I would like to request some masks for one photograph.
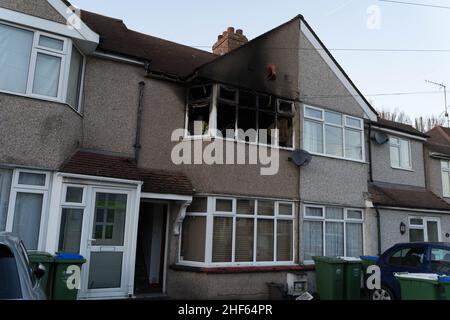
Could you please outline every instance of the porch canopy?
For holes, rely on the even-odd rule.
[[[68,160],[61,166],[60,171],[65,173],[121,179],[143,181],[142,193],[162,194],[170,194],[184,196],[192,196],[194,192],[193,186],[187,177],[183,173],[138,168],[135,160],[131,158],[114,155],[84,151],[78,151]]]
[[[450,211],[450,205],[445,201],[432,192],[424,188],[420,187],[378,182],[375,182],[369,185],[369,191],[371,200],[375,206],[394,207],[429,210]]]

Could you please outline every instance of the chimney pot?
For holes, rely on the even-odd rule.
[[[228,27],[222,34],[218,36],[217,41],[213,46],[213,50],[214,54],[219,55],[223,55],[239,47],[248,42],[247,37],[243,33],[243,29],[237,29],[235,34],[235,27]]]

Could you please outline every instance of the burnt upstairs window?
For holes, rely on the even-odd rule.
[[[188,128],[188,134],[192,136],[197,135],[203,135],[208,133],[209,127],[209,121],[212,98],[212,85],[202,85],[200,86],[196,86],[189,88],[188,93],[187,115],[188,117],[187,122],[188,120],[187,130]]]
[[[221,132],[222,137],[234,138],[236,127],[236,118],[237,100],[238,94],[237,90],[229,87],[224,86],[220,86],[219,92],[219,96],[217,106],[217,130]]]
[[[255,93],[244,91],[239,91],[238,116],[238,139],[243,141],[250,142],[257,142],[257,96]]]
[[[269,145],[275,145],[275,138],[272,131],[276,129],[276,100],[274,97],[267,95],[259,95],[258,98],[258,133],[259,143]]]
[[[294,138],[293,130],[293,126],[294,106],[292,102],[278,99],[277,112],[277,118],[278,140],[278,146],[282,147],[291,148],[293,147],[293,136]]]

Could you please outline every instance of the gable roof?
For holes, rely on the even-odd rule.
[[[97,153],[86,151],[78,151],[60,167],[61,172],[84,175],[106,177],[139,181],[143,181],[142,192],[165,194],[190,195],[194,195],[194,190],[190,181],[185,175],[179,172],[173,172],[157,170],[151,170],[138,168],[134,159],[126,157]]]
[[[89,27],[100,35],[100,43],[97,49],[106,53],[117,54],[142,61],[146,61],[150,62],[150,70],[160,73],[172,76],[185,77],[189,75],[198,67],[219,57],[211,53],[141,33],[128,29],[122,20],[117,19],[82,10],[81,13],[81,18]]]
[[[321,56],[338,78],[350,92],[352,92],[356,101],[357,101],[368,116],[371,121],[375,121],[378,115],[378,113],[364,96],[331,53],[309,24],[301,15],[302,28],[301,28],[308,39],[316,49]]]
[[[369,184],[369,192],[371,200],[374,205],[382,206],[406,208],[424,209],[435,210],[450,211],[450,205],[432,192],[424,188],[404,185],[376,182]]]
[[[380,127],[397,131],[417,136],[424,138],[430,137],[426,134],[421,132],[410,125],[398,122],[380,118],[375,122],[371,123]]]

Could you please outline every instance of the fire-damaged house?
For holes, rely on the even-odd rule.
[[[18,235],[29,250],[83,254],[87,261],[83,266],[79,299],[100,298],[122,298],[145,295],[198,299],[245,299],[268,298],[268,283],[281,283],[289,287],[294,282],[308,282],[310,292],[314,290],[314,268],[312,257],[317,255],[358,257],[364,254],[375,254],[402,238],[397,230],[404,221],[409,239],[445,239],[442,235],[449,231],[443,223],[450,206],[426,187],[423,146],[428,136],[405,127],[383,121],[339,65],[303,17],[298,16],[249,42],[242,30],[229,28],[219,36],[211,53],[129,30],[123,21],[82,10],[69,10],[70,2],[57,0],[21,1],[0,0],[0,228]],[[222,143],[211,162],[201,156],[216,142]],[[269,162],[259,161],[265,148]],[[427,238],[419,237],[427,227]],[[265,174],[263,169],[275,170]]]

